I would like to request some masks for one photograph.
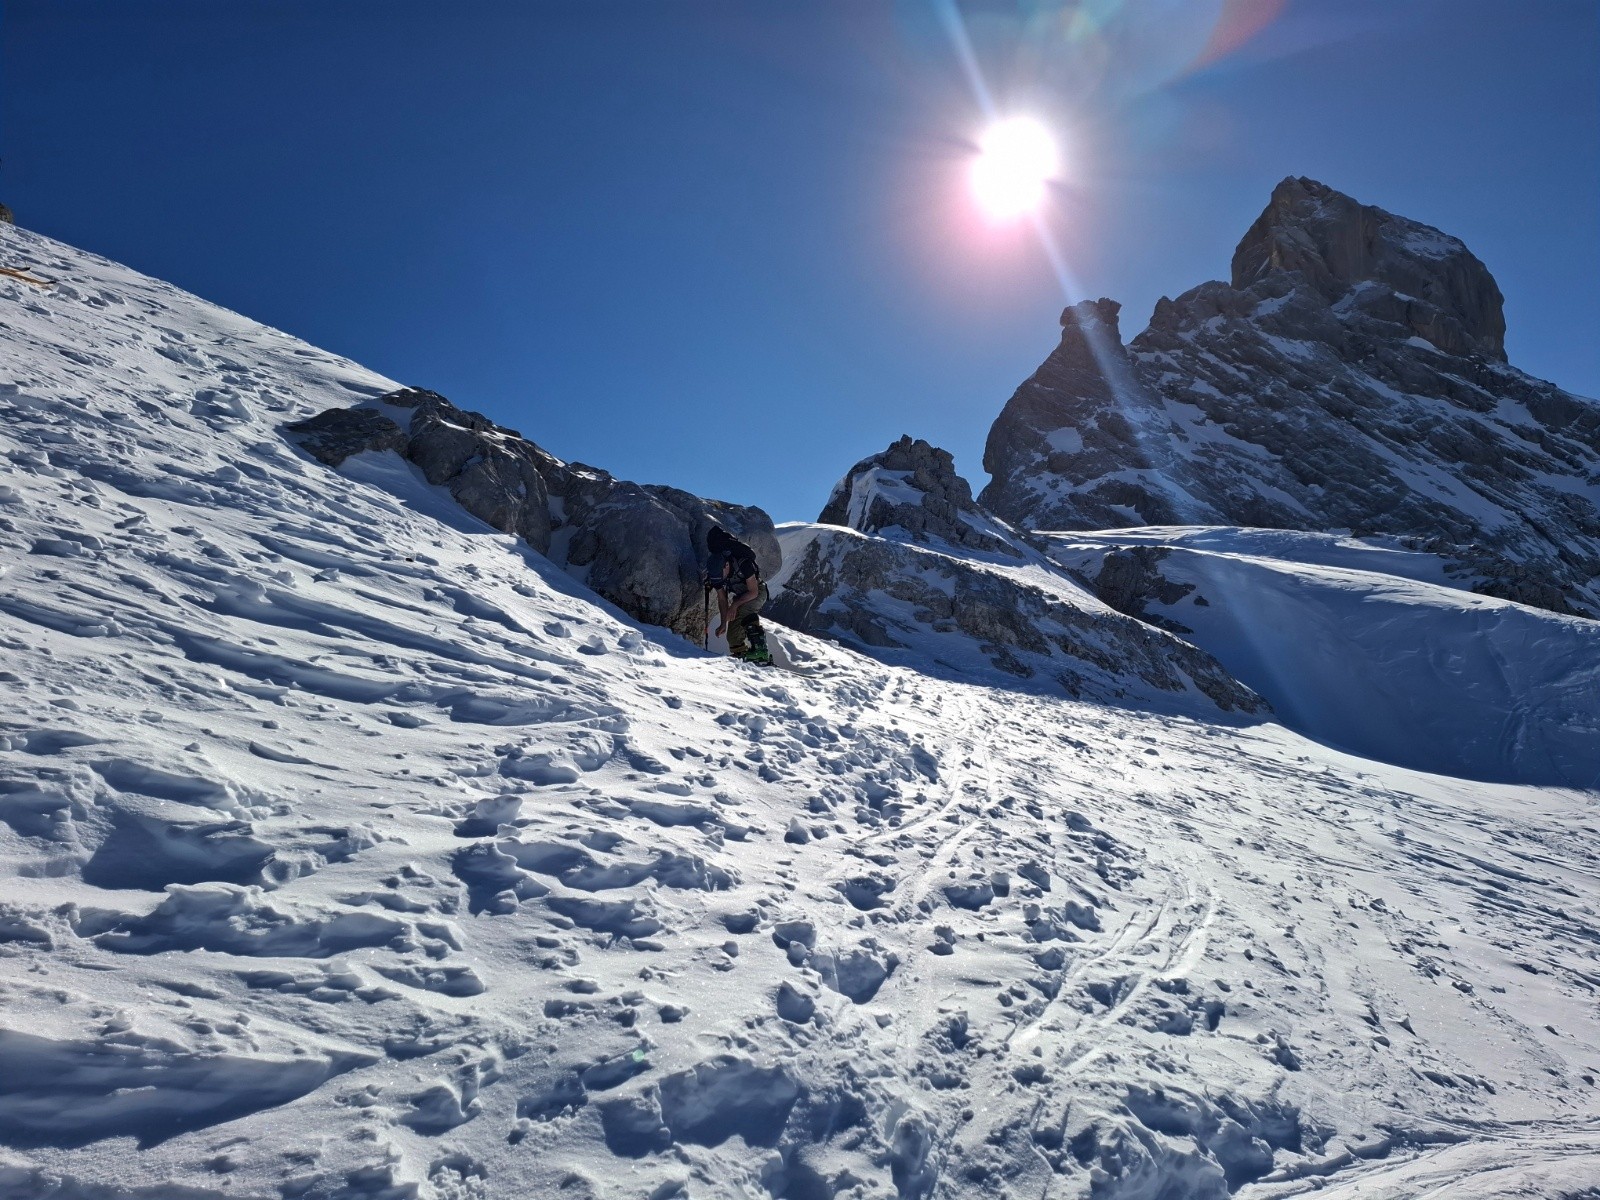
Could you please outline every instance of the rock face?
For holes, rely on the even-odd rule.
[[[1209,654],[1101,602],[1015,530],[989,515],[973,502],[968,484],[955,473],[949,453],[904,437],[886,451],[859,462],[836,488],[817,525],[785,525],[779,532],[785,563],[767,611],[775,620],[805,632],[830,637],[885,658],[981,678],[987,675],[1092,699],[1183,707],[1196,701],[1208,709],[1251,713],[1267,708],[1257,695],[1232,678]]]
[[[1232,286],[1240,291],[1276,273],[1298,273],[1331,304],[1364,283],[1371,283],[1404,300],[1403,319],[1412,332],[1449,354],[1486,356],[1505,362],[1503,298],[1487,268],[1458,240],[1436,230],[1365,205],[1312,180],[1290,178],[1276,187],[1268,206],[1239,243],[1232,260]]]
[[[1118,611],[1180,634],[1189,634],[1193,631],[1174,618],[1149,609],[1152,604],[1172,606],[1189,597],[1195,589],[1194,584],[1174,582],[1162,574],[1161,565],[1170,552],[1163,548],[1136,545],[1108,551],[1101,557],[1089,585],[1096,596]]]
[[[1155,627],[1115,611],[1082,590],[1065,572],[1014,568],[825,525],[786,525],[778,532],[787,564],[779,592],[767,610],[772,618],[795,629],[835,639],[882,658],[970,678],[994,677],[1014,685],[1023,681],[1077,698],[1182,708],[1204,696],[1203,707],[1251,713],[1268,707],[1208,654]]]
[[[332,467],[363,451],[393,451],[417,466],[428,483],[447,488],[465,510],[499,531],[515,534],[633,617],[697,639],[701,633],[702,599],[699,575],[709,528],[718,523],[752,547],[766,577],[775,576],[783,564],[771,520],[759,509],[707,499],[673,488],[620,481],[602,470],[558,459],[538,445],[476,413],[463,412],[437,393],[409,387],[350,408],[328,410],[287,430],[310,454]]]
[[[1148,329],[1124,347],[1111,300],[1083,302],[1064,312],[1061,344],[1009,401],[990,433],[983,463],[995,478],[979,499],[996,514],[1021,527],[1054,530],[1202,524],[1393,535],[1446,557],[1463,583],[1482,592],[1565,613],[1600,615],[1600,406],[1506,365],[1500,292],[1487,270],[1457,238],[1357,202],[1311,180],[1285,179],[1235,252],[1231,283],[1211,282],[1158,304]]]
[[[923,440],[903,436],[885,451],[859,461],[835,487],[818,519],[819,523],[851,527],[865,533],[898,531],[915,541],[937,541],[956,547],[1020,557],[1020,552],[973,499],[969,483],[955,472],[951,454]]]

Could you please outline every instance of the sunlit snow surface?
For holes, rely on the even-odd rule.
[[[1274,724],[1242,729],[934,680],[790,634],[778,640],[799,671],[754,671],[625,620],[542,560],[469,519],[393,457],[371,457],[336,475],[292,450],[278,426],[392,382],[115,265],[8,228],[0,258],[61,282],[46,291],[0,276],[0,568],[0,1196],[81,1200],[133,1197],[1172,1197],[1574,1196],[1600,1185],[1600,934],[1595,793],[1425,775],[1339,753]]]

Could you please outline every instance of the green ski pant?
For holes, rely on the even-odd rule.
[[[731,654],[738,655],[748,652],[751,648],[766,649],[765,633],[760,623],[758,614],[770,598],[764,581],[760,585],[756,596],[740,606],[730,614],[727,625],[727,640]]]

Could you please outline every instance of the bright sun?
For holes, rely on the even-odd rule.
[[[981,208],[994,221],[1009,221],[1037,209],[1045,197],[1048,183],[1059,170],[1058,152],[1050,133],[1036,120],[1026,117],[1014,117],[999,121],[989,127],[979,139],[979,154],[972,166],[971,181],[974,194]]]

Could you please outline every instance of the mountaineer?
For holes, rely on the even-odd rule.
[[[719,526],[713,526],[707,536],[708,553],[703,581],[706,587],[716,590],[720,623],[715,631],[718,636],[726,633],[730,654],[748,662],[770,664],[772,660],[758,615],[769,597],[752,549]]]

